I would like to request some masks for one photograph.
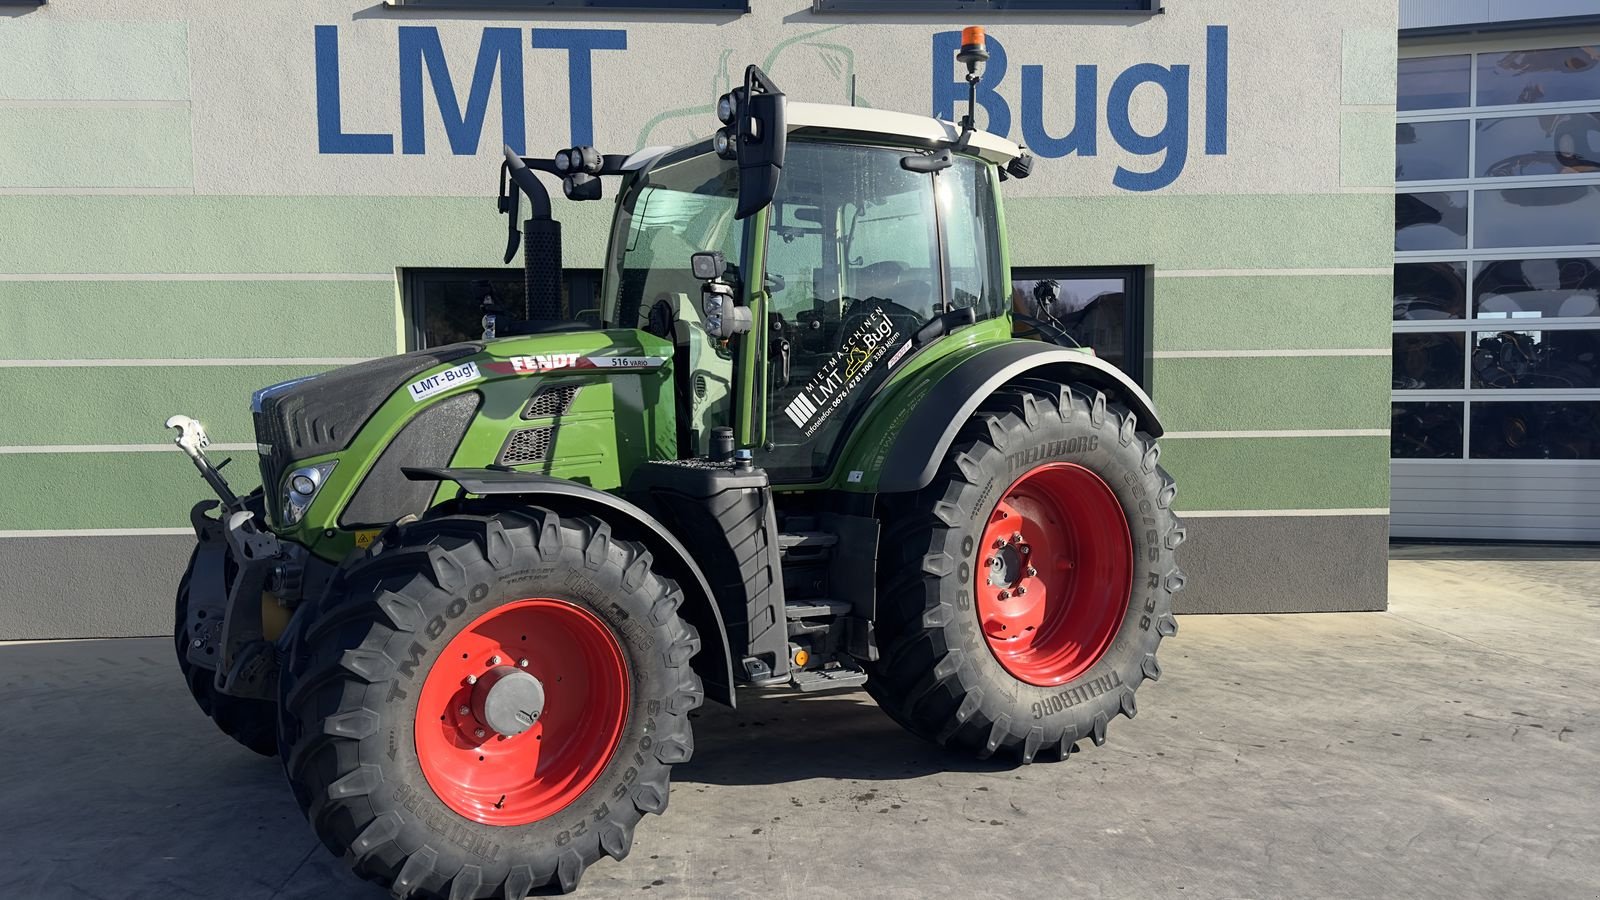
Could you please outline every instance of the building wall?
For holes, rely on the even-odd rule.
[[[0,21],[0,391],[5,411],[0,480],[0,638],[160,633],[187,548],[187,510],[205,488],[160,425],[171,412],[195,414],[239,461],[227,473],[241,488],[254,486],[248,395],[257,386],[403,348],[400,269],[497,265],[505,228],[491,201],[502,139],[537,155],[592,138],[607,151],[682,142],[713,130],[712,103],[748,62],[759,62],[796,99],[867,105],[951,116],[959,80],[953,65],[956,17],[815,15],[804,0],[753,0],[751,14],[428,13],[344,0],[245,7],[188,0],[105,0],[9,12]],[[989,64],[987,122],[1040,154],[1034,178],[1007,184],[1014,265],[1142,265],[1153,271],[1153,392],[1169,430],[1162,459],[1179,481],[1178,507],[1190,520],[1188,611],[1382,608],[1388,494],[1386,417],[1396,10],[1386,0],[1302,5],[1173,1],[1164,15],[1004,15],[984,23],[1005,54]],[[568,265],[599,265],[609,204],[565,205]],[[468,123],[446,130],[435,84],[446,68]],[[478,125],[470,89],[477,64],[486,77]]]

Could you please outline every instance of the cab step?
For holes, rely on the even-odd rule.
[[[798,531],[794,532],[779,533],[779,550],[786,554],[791,551],[801,551],[802,555],[812,554],[835,546],[838,542],[838,537],[835,533],[820,531]]]
[[[859,668],[842,668],[808,670],[796,672],[791,676],[791,686],[803,692],[859,687],[869,679],[867,673]]]

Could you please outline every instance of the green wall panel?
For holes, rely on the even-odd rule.
[[[0,187],[46,188],[51,187],[188,187],[193,184],[190,121],[188,108],[104,107],[28,107],[6,109],[0,123]]]
[[[282,366],[198,367],[109,366],[103,367],[0,367],[0,396],[6,397],[6,427],[2,444],[18,446],[70,444],[151,444],[169,441],[174,435],[162,426],[168,416],[181,413],[201,419],[213,440],[220,443],[254,443],[249,407],[252,393],[264,386],[326,369]]]
[[[1390,360],[1386,357],[1239,357],[1229,358],[1155,359],[1152,395],[1167,431],[1293,430],[1320,429],[1370,429],[1387,427],[1390,420]]]
[[[189,524],[188,512],[197,500],[215,498],[188,459],[175,448],[169,453],[111,453],[0,455],[0,483],[28,486],[26,490],[16,491],[0,507],[0,530],[81,529],[179,527]],[[224,471],[234,491],[243,494],[259,485],[259,473],[253,454],[234,454],[238,459]]]
[[[371,357],[395,353],[396,288],[393,281],[273,281],[0,281],[0,359],[328,357]]]
[[[1338,438],[1210,439],[1163,440],[1161,462],[1178,484],[1177,511],[1221,510],[1380,508],[1388,506],[1389,440],[1384,437],[1346,437]]]
[[[1177,510],[1343,508],[1375,508],[1388,506],[1388,440],[1383,438],[1321,438],[1309,439],[1234,440],[1230,439],[1172,440],[1162,442],[1162,463],[1178,481]],[[0,530],[183,526],[192,503],[207,497],[207,489],[186,459],[175,450],[170,453],[0,455],[0,482],[27,485],[28,490],[15,492],[0,507]],[[257,474],[251,454],[235,454],[237,461],[225,471],[236,489],[242,492],[257,485]]]
[[[48,22],[0,18],[0,99],[91,100],[187,100],[190,95],[186,24],[181,22]]]
[[[1391,275],[1222,276],[1161,278],[1158,270],[1154,283],[1154,350],[1383,349],[1390,346],[1391,332],[1389,321],[1392,293]]]
[[[1073,198],[1017,198],[1006,200],[1013,265],[1152,265],[1160,269],[1367,268],[1392,266],[1393,196],[1388,194],[1220,195],[1169,195],[1151,193]]]
[[[1395,176],[1395,119],[1392,110],[1377,111],[1343,111],[1340,116],[1341,134],[1340,172],[1342,185],[1352,187],[1393,187]]]
[[[22,273],[146,274],[157,273],[389,273],[402,266],[500,266],[506,226],[487,193],[484,197],[134,196],[11,196],[0,207],[0,231],[10,242],[2,263],[7,271]],[[603,235],[612,206],[601,202],[566,205],[562,210],[568,266],[599,267],[604,259],[604,241],[578,239],[583,235]],[[85,223],[94,223],[94,253],[84,253]]]

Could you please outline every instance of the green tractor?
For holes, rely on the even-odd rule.
[[[706,697],[733,706],[739,688],[864,688],[905,729],[958,753],[1025,763],[1066,758],[1079,741],[1103,742],[1111,718],[1135,715],[1135,689],[1160,675],[1156,646],[1176,630],[1171,601],[1184,582],[1173,556],[1185,533],[1172,511],[1175,485],[1158,464],[1160,425],[1148,396],[1116,369],[1079,348],[1014,338],[1000,182],[1028,175],[1032,160],[1014,144],[961,123],[870,109],[792,103],[755,66],[717,108],[724,126],[711,141],[615,156],[582,146],[541,161],[506,152],[499,201],[527,267],[522,309],[492,308],[482,340],[406,353],[264,388],[252,400],[263,488],[240,498],[207,458],[205,430],[183,415],[166,423],[219,497],[191,513],[199,543],[177,593],[177,659],[201,708],[241,744],[281,758],[296,799],[324,845],[400,897],[519,898],[542,886],[569,892],[600,855],[625,858],[642,815],[666,810],[670,769],[692,755],[691,714]],[[559,177],[569,200],[598,200],[605,178],[617,189],[599,321],[561,316],[561,229],[538,173]],[[974,86],[984,57],[982,35],[970,35],[961,53]]]

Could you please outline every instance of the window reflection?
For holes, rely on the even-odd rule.
[[[1559,246],[1600,244],[1600,184],[1476,191],[1474,225],[1475,247],[1514,247]]]
[[[1465,335],[1459,332],[1398,332],[1393,335],[1393,390],[1459,389],[1464,386],[1464,357]]]
[[[1391,427],[1391,459],[1432,459],[1461,458],[1463,449],[1463,402],[1403,402],[1392,404]]]
[[[1449,192],[1405,193],[1396,195],[1396,250],[1463,249],[1466,245],[1467,211],[1466,191],[1450,191]]]
[[[1479,177],[1504,177],[1577,174],[1600,172],[1600,113],[1582,113],[1478,119],[1476,157]]]
[[[1600,459],[1600,402],[1517,401],[1513,402],[1473,403],[1470,454],[1475,459]]]
[[[1597,369],[1600,331],[1588,330],[1478,332],[1474,336],[1475,342],[1472,361],[1474,388],[1510,389],[1575,389],[1600,387],[1600,373]]]
[[[1398,123],[1396,129],[1396,181],[1459,179],[1468,177],[1468,124],[1465,120],[1436,122]]]
[[[1502,53],[1480,53],[1478,57],[1477,105],[1485,106],[1573,101],[1600,99],[1600,46],[1575,47],[1513,51]]]
[[[1474,314],[1481,319],[1502,319],[1590,317],[1600,316],[1600,257],[1486,261],[1478,263],[1474,284]]]
[[[1465,317],[1466,267],[1462,262],[1397,263],[1394,268],[1394,296],[1393,319],[1398,320],[1460,319]]]
[[[1108,275],[1088,277],[1018,278],[1013,279],[1013,310],[1025,317],[1021,327],[1037,329],[1046,340],[1052,339],[1052,333],[1065,335],[1079,346],[1093,348],[1096,355],[1121,368],[1125,365],[1125,330],[1129,276]]]
[[[1468,98],[1471,74],[1470,56],[1465,55],[1400,59],[1398,63],[1397,108],[1401,111],[1409,110],[1465,107],[1469,105]]]

